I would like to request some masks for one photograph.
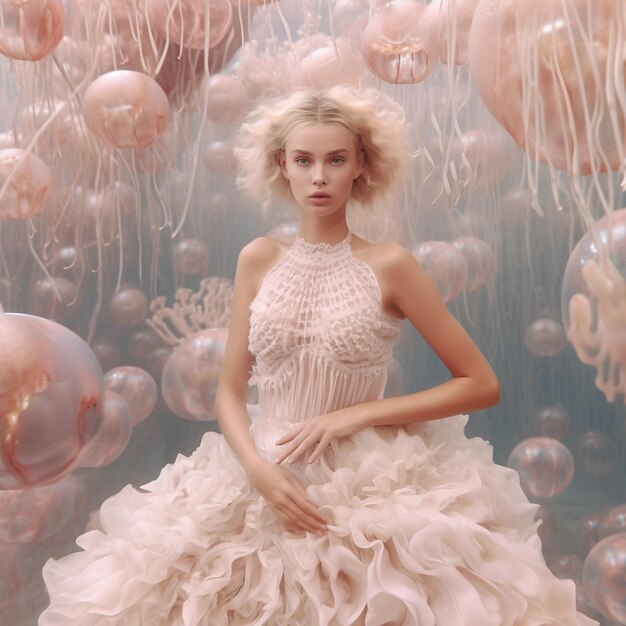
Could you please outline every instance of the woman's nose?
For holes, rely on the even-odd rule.
[[[313,183],[318,185],[321,184],[326,184],[327,180],[325,171],[322,165],[313,168]]]

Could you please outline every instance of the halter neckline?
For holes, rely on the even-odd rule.
[[[346,237],[338,243],[333,244],[325,242],[309,242],[300,236],[297,236],[292,247],[293,248],[305,252],[323,252],[327,253],[346,248],[350,248],[350,244],[352,237],[352,233],[349,229]]]

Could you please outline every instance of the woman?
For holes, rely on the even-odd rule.
[[[258,238],[242,250],[237,267],[232,319],[216,403],[222,435],[208,432],[190,458],[179,456],[143,493],[128,487],[102,505],[102,531],[88,532],[77,541],[86,551],[46,565],[44,573],[52,603],[39,624],[330,625],[501,626],[590,625],[596,623],[575,611],[575,584],[554,578],[543,561],[533,516],[537,508],[526,500],[514,471],[493,464],[488,443],[464,437],[465,413],[498,403],[499,387],[495,374],[474,343],[447,309],[417,261],[399,244],[372,244],[351,234],[345,216],[348,201],[369,205],[389,191],[401,175],[408,153],[401,110],[374,91],[359,93],[343,86],[322,92],[303,91],[258,107],[242,128],[239,149],[243,187],[295,200],[300,212],[300,234],[291,248],[269,238]],[[404,318],[414,325],[449,369],[453,378],[433,388],[395,398],[381,399],[393,344]],[[258,383],[258,415],[250,422],[245,400],[248,382]]]

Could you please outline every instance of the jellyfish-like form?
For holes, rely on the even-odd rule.
[[[533,425],[535,433],[539,436],[562,440],[569,433],[571,421],[567,410],[563,405],[550,405],[542,407],[535,412],[534,416]]]
[[[519,473],[522,488],[528,496],[543,497],[551,497],[564,491],[570,485],[574,472],[574,460],[568,448],[558,441],[547,437],[535,437],[524,440],[515,446],[508,457],[508,465]]]
[[[154,379],[144,369],[133,366],[121,366],[108,371],[105,375],[103,381],[105,390],[114,392],[127,401],[132,417],[133,425],[140,423],[150,414],[156,405],[157,397],[157,388]]]
[[[166,127],[169,119],[170,111],[168,99],[162,88],[152,79],[143,73],[130,70],[116,70],[102,75],[92,82],[87,89],[83,101],[83,112],[87,128],[108,146],[122,148],[145,148],[153,144],[160,136]]]
[[[419,23],[425,4],[418,0],[391,0],[378,8],[370,18],[362,34],[361,43],[361,53],[369,69],[379,78],[389,83],[401,84],[416,83],[425,79],[432,70],[431,58],[422,38]]]
[[[44,485],[59,479],[79,464],[80,453],[96,434],[102,423],[100,408],[102,389],[102,371],[95,356],[87,344],[76,334],[59,324],[46,319],[28,315],[5,313],[0,316],[0,489],[18,489],[28,486]]]
[[[420,28],[425,44],[431,55],[446,64],[469,65],[469,39],[470,29],[474,13],[478,0],[437,0],[429,3],[423,12],[420,19]]]
[[[584,589],[591,601],[604,616],[621,624],[626,623],[626,533],[619,533],[605,538],[599,542],[591,549],[584,562],[582,574]]]
[[[161,390],[164,400],[173,413],[186,419],[197,421],[216,420],[214,409],[215,396],[228,334],[228,329],[213,328],[198,332],[181,343],[174,351],[166,362],[161,379]]]
[[[567,340],[564,329],[560,323],[550,318],[536,320],[529,325],[525,333],[525,343],[528,350],[532,355],[543,357],[553,357],[560,353],[567,345]]]
[[[615,170],[623,166],[626,132],[624,90],[626,59],[623,54],[626,13],[621,2],[605,0],[479,0],[473,18],[470,34],[470,67],[481,97],[494,116],[511,134],[521,147],[533,157],[575,174],[587,175],[593,172]]]
[[[65,6],[63,0],[10,0],[0,5],[0,53],[15,60],[38,61],[55,49],[63,37],[65,25]]]
[[[568,337],[581,361],[596,368],[595,386],[602,391],[609,402],[613,402],[618,394],[626,396],[626,209],[621,209],[597,221],[593,230],[585,235],[578,243],[571,254],[565,270],[562,286],[562,311]]]
[[[35,155],[18,148],[8,148],[0,150],[0,220],[9,219],[27,219],[37,214],[44,206],[49,197],[52,181],[50,168],[39,158]]]
[[[468,269],[463,253],[452,244],[444,241],[430,241],[421,243],[411,252],[433,281],[443,300],[449,302],[459,295],[467,285]]]

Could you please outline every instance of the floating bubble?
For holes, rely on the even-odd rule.
[[[73,281],[62,277],[51,277],[37,281],[32,288],[29,299],[29,311],[31,314],[52,319],[60,319],[72,313],[77,309],[79,292],[78,287]]]
[[[522,488],[528,496],[543,497],[551,497],[564,491],[570,485],[574,472],[574,460],[569,450],[557,440],[546,437],[534,437],[522,441],[511,451],[507,464],[519,473]]]
[[[120,326],[130,326],[138,324],[143,321],[146,317],[148,309],[148,302],[146,296],[139,290],[133,287],[127,287],[121,289],[113,295],[109,303],[108,311],[111,318],[114,322]]]
[[[552,357],[557,355],[564,349],[567,344],[567,339],[564,329],[560,323],[552,319],[547,318],[545,319],[539,319],[530,324],[525,333],[525,343],[528,350],[532,355],[543,357]]]
[[[586,553],[600,540],[600,529],[601,515],[598,513],[592,513],[584,516],[580,519],[577,525],[577,534],[584,552]]]
[[[221,74],[214,74],[206,81],[206,105],[207,117],[215,123],[228,124],[236,122],[245,114],[250,105],[250,96],[247,89],[237,77]]]
[[[428,274],[445,302],[450,302],[462,292],[467,283],[468,271],[464,256],[460,250],[450,243],[443,241],[427,241],[419,244],[413,251],[413,255]]]
[[[580,435],[577,442],[577,457],[578,465],[585,474],[595,479],[605,478],[611,475],[616,468],[619,456],[617,445],[603,431],[592,430]]]
[[[155,382],[148,372],[140,368],[132,366],[121,366],[108,371],[104,376],[103,381],[104,389],[114,392],[123,398],[128,404],[132,415],[133,425],[140,423],[150,414],[156,405],[157,395],[157,387]]]
[[[535,413],[533,421],[534,433],[540,436],[561,440],[570,432],[570,418],[567,409],[558,403],[557,405],[550,405],[539,408]]]
[[[620,533],[626,533],[626,505],[622,504],[612,508],[607,512],[600,516],[599,533],[600,538],[604,538],[610,535]]]
[[[188,275],[203,275],[208,272],[209,258],[209,248],[205,242],[194,239],[186,239],[176,244],[173,250],[173,261],[175,269],[181,274]]]
[[[480,239],[473,237],[461,237],[452,241],[453,246],[461,251],[465,260],[468,272],[465,291],[473,291],[484,285],[493,275],[495,267],[495,263],[493,253],[488,245]]]

